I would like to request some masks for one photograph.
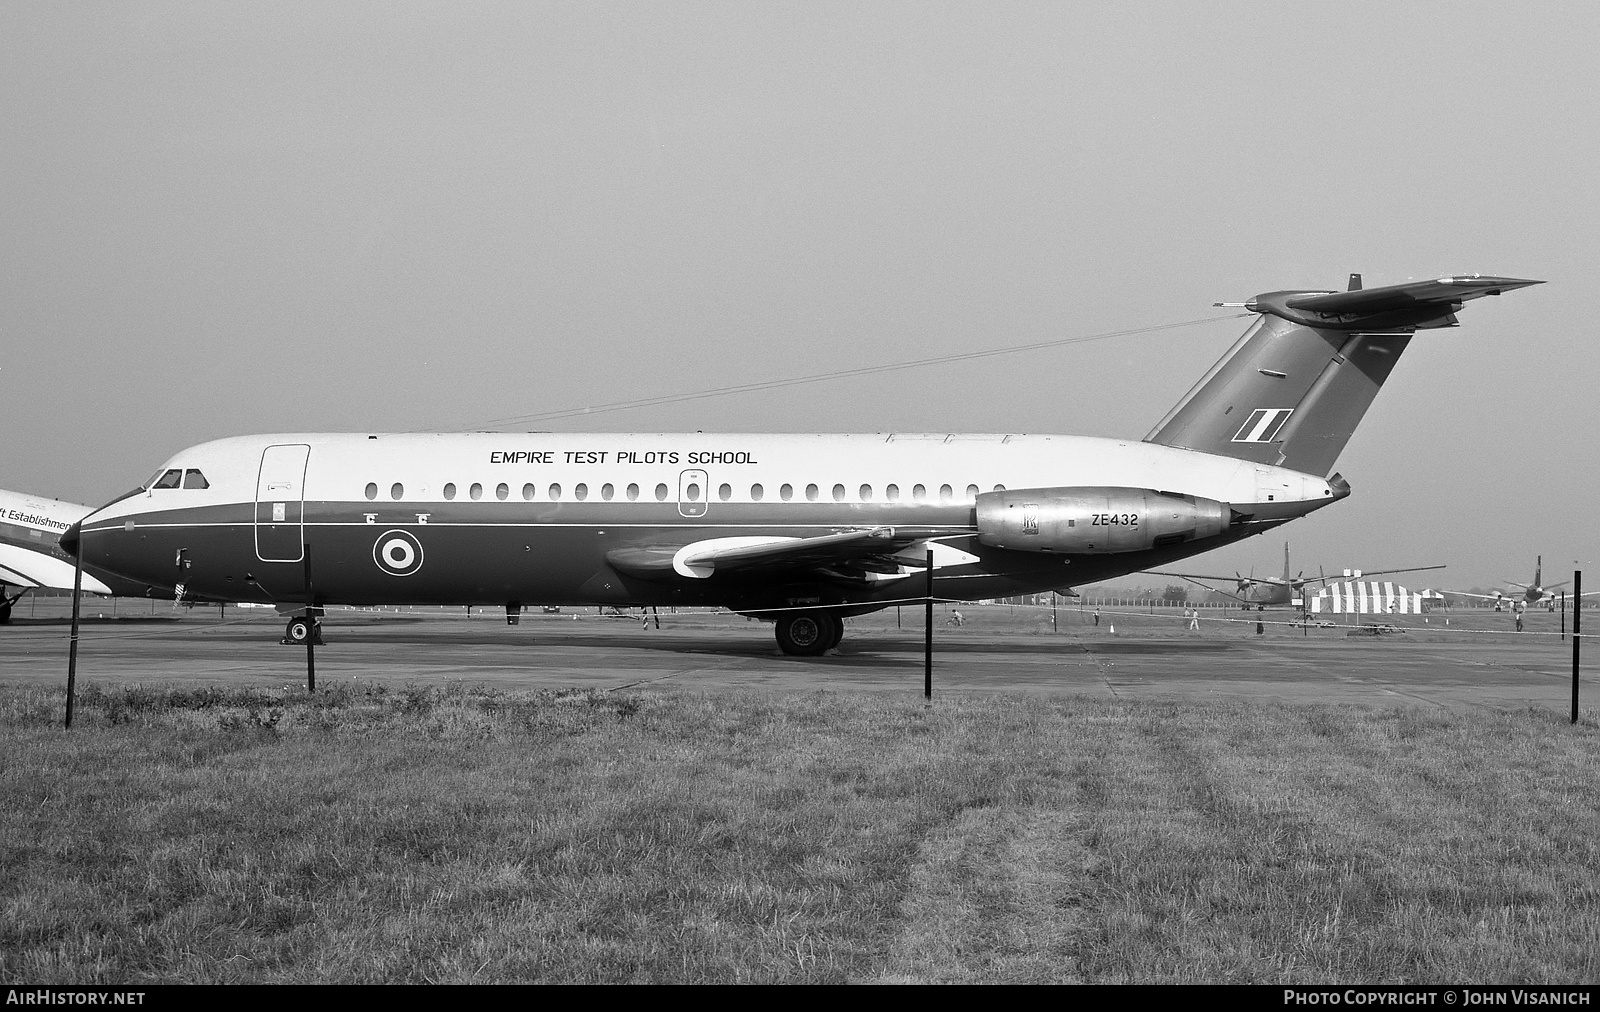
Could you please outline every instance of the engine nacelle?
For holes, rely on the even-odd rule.
[[[976,512],[980,543],[1007,549],[1067,554],[1107,554],[1151,549],[1220,535],[1231,522],[1231,506],[1218,501],[1175,493],[1124,487],[1063,487],[999,491],[978,495]]]

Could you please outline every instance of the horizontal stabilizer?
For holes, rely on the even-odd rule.
[[[1541,281],[1471,275],[1344,292],[1284,291],[1259,295],[1244,305],[1251,310],[1271,314],[1307,326],[1339,330],[1362,329],[1426,329],[1454,325],[1454,314],[1464,302],[1542,283]]]

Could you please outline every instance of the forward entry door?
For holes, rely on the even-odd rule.
[[[269,562],[300,562],[303,558],[304,530],[304,486],[310,447],[303,444],[282,444],[268,447],[264,450],[258,475],[255,510],[255,539],[258,559]]]

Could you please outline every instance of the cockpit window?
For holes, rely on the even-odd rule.
[[[189,469],[185,471],[182,486],[185,489],[205,489],[209,488],[209,482],[198,469]]]
[[[150,486],[155,489],[170,489],[180,487],[183,472],[179,469],[169,469]]]

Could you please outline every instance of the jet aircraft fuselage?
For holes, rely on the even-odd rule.
[[[192,597],[303,604],[305,569],[302,545],[310,545],[316,597],[354,604],[479,604],[718,605],[750,613],[815,604],[872,608],[923,593],[918,575],[932,546],[938,596],[966,600],[1038,591],[1109,578],[1258,532],[1333,502],[1344,493],[1321,476],[1139,441],[1062,436],[982,435],[300,434],[226,438],[191,448],[170,459],[147,487],[97,511],[81,530],[86,560],[135,579],[156,579]],[[981,541],[979,497],[1013,489],[1065,486],[1143,490],[1157,487],[1229,505],[1232,513],[1218,536],[1129,552],[1048,553]],[[801,566],[788,559],[720,561],[717,550],[772,545],[862,531],[872,552],[820,552]],[[1086,522],[1106,529],[1134,520],[1113,502]]]

